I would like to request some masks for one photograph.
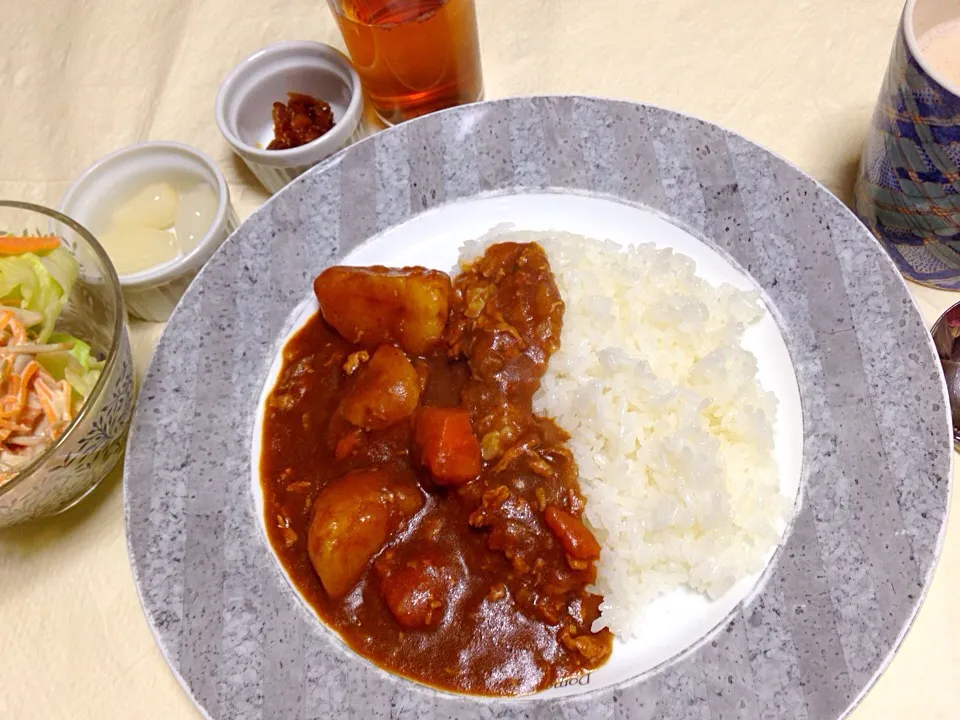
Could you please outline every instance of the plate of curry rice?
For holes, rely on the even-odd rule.
[[[953,451],[946,393],[931,339],[900,275],[866,228],[823,187],[768,151],[712,124],[655,107],[586,97],[533,97],[481,103],[432,114],[363,140],[284,188],[239,228],[199,274],[171,318],[143,382],[127,450],[124,481],[128,550],[145,614],[173,671],[205,716],[212,718],[678,718],[683,717],[844,718],[892,659],[924,597],[942,545]]]

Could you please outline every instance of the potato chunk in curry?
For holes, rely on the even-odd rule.
[[[420,378],[415,368],[403,351],[392,345],[379,345],[370,360],[359,370],[355,383],[339,404],[339,412],[351,424],[365,430],[383,429],[411,415],[418,405],[420,393]]]
[[[314,514],[308,531],[308,556],[328,595],[334,599],[344,596],[362,576],[371,558],[378,553],[405,521],[413,517],[422,507],[424,502],[422,492],[413,477],[391,474],[381,469],[353,471],[329,482],[314,502]]]
[[[314,289],[324,320],[347,340],[368,347],[375,347],[382,343],[395,343],[408,353],[421,355],[441,341],[447,321],[451,283],[449,276],[444,273],[419,267],[396,269],[375,266],[371,267],[330,267],[314,280]]]

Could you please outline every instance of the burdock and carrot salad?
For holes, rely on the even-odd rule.
[[[92,354],[90,346],[84,340],[53,330],[79,274],[78,262],[55,235],[17,235],[0,232],[0,486],[12,479],[20,469],[51,446],[66,430],[97,382],[103,363]]]

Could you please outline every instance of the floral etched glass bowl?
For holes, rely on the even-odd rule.
[[[50,447],[17,470],[16,474],[0,483],[0,527],[63,511],[78,502],[97,486],[122,456],[135,396],[131,353],[119,281],[106,253],[89,232],[66,216],[40,206],[12,201],[0,201],[0,230],[11,235],[55,234],[61,238],[61,245],[71,253],[79,265],[77,278],[66,297],[66,303],[56,322],[55,331],[67,333],[89,344],[92,355],[104,360],[99,377],[71,421]]]

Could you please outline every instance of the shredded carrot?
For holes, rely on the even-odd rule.
[[[24,410],[19,417],[19,421],[21,425],[31,429],[35,427],[39,419],[44,415],[43,410],[39,403],[35,405],[28,403],[27,407]]]
[[[51,425],[55,424],[58,420],[55,408],[51,400],[41,396],[41,403],[45,417]]]
[[[14,316],[12,316],[8,321],[8,326],[13,330],[13,340],[15,344],[20,345],[25,344],[27,340],[27,332],[25,326]]]
[[[39,364],[35,361],[31,360],[21,374],[21,385],[18,393],[15,407],[21,412],[26,405],[30,381],[39,368]]]
[[[66,380],[62,380],[59,384],[61,392],[63,397],[65,409],[65,420],[68,424],[73,419],[72,396],[73,389]]]
[[[12,309],[0,307],[0,485],[16,474],[16,467],[42,451],[61,435],[73,419],[72,388],[66,380],[57,381],[35,358],[39,354],[56,350],[70,350],[72,343],[38,343],[30,338],[26,325]],[[10,236],[0,236],[0,254],[3,253],[2,242]]]
[[[61,240],[58,236],[52,235],[25,236],[5,235],[0,235],[0,254],[7,255],[11,255],[20,254],[28,252],[43,252],[55,249],[60,246]]]
[[[51,425],[55,424],[58,420],[58,418],[54,404],[53,391],[44,383],[38,379],[35,383],[34,387],[39,397],[41,406],[44,414]]]
[[[14,373],[10,377],[6,395],[3,399],[3,410],[0,414],[0,417],[14,417],[20,412],[16,408],[16,399],[19,395],[22,380],[21,376]]]

